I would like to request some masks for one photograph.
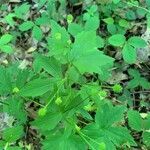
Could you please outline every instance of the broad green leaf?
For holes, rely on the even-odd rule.
[[[8,45],[2,45],[1,47],[0,45],[0,50],[6,53],[10,54],[14,51],[13,50],[12,46]]]
[[[141,75],[140,74],[138,70],[134,69],[129,69],[128,71],[129,75],[135,78],[139,79]]]
[[[11,77],[10,72],[9,74],[6,68],[5,70],[5,68],[1,66],[0,69],[0,95],[5,94],[7,94],[12,92],[12,88]]]
[[[134,11],[132,10],[128,10],[125,15],[128,20],[135,20],[136,19],[136,15]]]
[[[128,44],[125,44],[124,48],[123,46],[123,51],[122,52],[123,58],[125,61],[126,62],[130,64],[132,64],[136,62],[136,57],[137,59],[136,53],[136,49]]]
[[[10,143],[14,142],[19,139],[23,137],[24,135],[23,126],[14,126],[10,128],[7,128],[4,130],[2,135],[4,140],[7,142],[11,142]]]
[[[114,24],[108,24],[107,27],[108,32],[112,35],[116,34],[117,32],[117,26]]]
[[[9,43],[12,39],[13,38],[12,35],[8,34],[4,34],[0,39],[0,46],[5,45]],[[0,47],[0,48],[1,48],[2,47]]]
[[[61,65],[59,63],[55,58],[51,57],[50,58],[45,56],[39,55],[38,54],[34,62],[33,66],[36,72],[40,72],[41,70],[42,69],[43,69],[48,72],[48,73],[54,77],[62,77],[61,69]]]
[[[128,44],[129,44],[136,48],[142,48],[146,46],[148,44],[144,41],[146,40],[144,40],[140,37],[134,36],[130,38],[129,37]]]
[[[150,146],[150,132],[146,131],[145,132],[144,131],[142,135],[144,144],[149,148]]]
[[[19,30],[22,31],[27,31],[31,29],[34,25],[35,24],[31,21],[27,21],[25,22],[20,25],[19,26]]]
[[[20,123],[25,123],[27,119],[27,116],[24,109],[24,104],[22,99],[19,99],[15,97],[14,98],[10,99],[12,98],[6,100],[6,101],[8,105],[4,105],[3,107],[3,111],[7,113],[11,116],[12,116]]]
[[[75,36],[79,33],[83,31],[83,27],[80,25],[75,23],[71,23],[71,25],[70,23],[68,27],[68,31],[71,35]]]
[[[33,97],[40,96],[44,94],[49,91],[52,87],[53,84],[51,80],[49,79],[45,79],[37,78],[39,79],[35,79],[29,82],[22,88],[21,89],[19,93],[21,96],[26,97],[31,97],[29,96]]]
[[[127,88],[131,88],[132,89],[136,87],[140,86],[144,89],[150,89],[150,83],[146,78],[142,77],[141,76],[138,70],[133,69],[129,69],[128,72],[130,75],[131,76],[134,78],[128,82]]]
[[[18,73],[16,77],[16,85],[15,86],[20,89],[23,87],[29,78],[30,74],[31,76],[32,71],[28,69],[26,71],[25,69],[23,70],[19,69]]]
[[[35,20],[35,24],[39,26],[42,25],[49,25],[50,23],[50,19],[47,15],[41,14],[43,15]]]
[[[126,110],[124,106],[109,107],[108,105],[104,105],[103,108],[98,110],[96,114],[96,119],[95,117],[96,122],[99,126],[101,128],[107,128],[111,126],[115,123],[120,122],[123,118],[125,110]]]
[[[139,112],[133,110],[129,110],[128,113],[128,122],[130,127],[135,130],[140,131],[141,131],[143,127],[142,126],[142,119]]]
[[[109,44],[110,44],[114,46],[123,46],[124,42],[125,44],[126,39],[124,35],[120,34],[114,34],[116,35],[112,35],[111,38],[110,36],[108,40]]]
[[[27,13],[28,14],[30,7],[31,6],[27,3],[23,3],[23,4],[17,7],[15,7],[14,11],[15,9],[15,14],[18,18],[22,19],[26,18]]]
[[[16,16],[14,13],[9,13],[6,17],[5,15],[5,19],[7,23],[11,26],[14,26],[16,23],[13,18]]]
[[[84,27],[86,31],[95,30],[97,30],[100,24],[100,21],[98,16],[93,16],[95,17],[89,17],[91,18],[87,20],[85,24],[85,27]]]
[[[41,143],[43,144],[42,149],[44,150],[48,150],[51,146],[51,149],[64,150],[83,150],[87,149],[87,147],[84,141],[77,135],[72,135],[68,137],[64,137],[66,136],[61,134],[56,133],[55,135],[50,135]]]
[[[40,41],[42,39],[43,35],[41,28],[35,25],[33,28],[32,33],[33,37],[37,40]]]
[[[140,86],[144,89],[150,89],[150,83],[146,78],[142,77],[140,79]]]
[[[93,73],[93,72],[102,74],[103,72],[103,70],[107,70],[109,68],[113,65],[113,58],[112,58],[108,56],[103,54],[103,52],[99,51],[98,51],[97,47],[98,49],[97,37],[94,31],[84,31],[82,32],[76,36],[74,46],[73,44],[73,49],[71,50],[70,57],[70,61],[74,63],[73,64],[82,74],[86,72]]]
[[[35,127],[39,130],[44,131],[49,131],[55,128],[57,124],[61,121],[62,117],[62,114],[59,112],[55,113],[51,113],[51,112],[43,116],[40,116],[33,121],[32,120],[31,125]]]
[[[101,128],[100,128],[95,124],[92,124],[88,125],[84,128],[82,132],[87,136],[94,140],[94,141],[99,142],[104,142],[106,146],[106,150],[110,150],[111,147],[111,150],[116,150],[116,147],[120,147],[122,145],[126,145],[130,144],[132,146],[136,146],[136,142],[135,144],[133,137],[130,134],[129,130],[126,128],[122,127],[118,125],[117,127]]]
[[[133,79],[129,81],[127,86],[128,87],[126,88],[133,89],[139,86],[140,84],[138,79]]]

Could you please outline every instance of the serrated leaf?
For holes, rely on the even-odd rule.
[[[97,30],[100,24],[100,21],[98,16],[93,16],[95,17],[91,17],[86,21],[85,26],[86,27],[84,27],[86,31],[95,30]]]
[[[3,45],[0,47],[1,51],[2,51],[6,53],[10,54],[14,51],[13,50],[12,46],[8,45]]]
[[[17,23],[12,19],[16,16],[14,13],[10,13],[6,16],[5,17],[6,22],[11,26],[13,26]]]
[[[20,90],[19,94],[24,97],[31,97],[29,96],[33,97],[40,96],[47,92],[51,89],[53,84],[50,79],[45,79],[37,78],[39,79],[35,79],[29,82]]]
[[[95,117],[96,122],[99,126],[101,128],[107,128],[113,125],[113,124],[122,120],[124,115],[125,110],[126,110],[124,106],[120,106],[112,107],[108,108],[110,107],[108,105],[104,105],[102,109],[98,110],[96,114],[96,119]]]
[[[140,131],[142,130],[142,119],[139,112],[133,110],[129,110],[128,113],[128,122],[130,127],[135,130]]]
[[[3,107],[3,111],[14,117],[19,123],[25,123],[27,118],[27,116],[24,109],[24,104],[22,99],[19,99],[15,97],[15,98],[10,99],[6,100],[8,105],[4,105]]]
[[[80,25],[75,23],[71,23],[71,25],[70,23],[68,27],[68,31],[71,35],[75,36],[79,33],[83,31],[83,27]]]
[[[55,128],[57,124],[61,121],[62,117],[62,114],[58,112],[56,113],[48,113],[44,116],[40,116],[33,121],[32,123],[31,121],[31,125],[42,131],[49,131]]]
[[[15,127],[8,128],[4,130],[2,135],[4,140],[7,142],[11,142],[9,143],[14,142],[19,139],[23,137],[24,133],[23,128],[23,126],[13,126]]]
[[[134,36],[130,38],[129,37],[128,44],[129,44],[136,48],[142,48],[148,45],[147,44],[145,41],[146,40],[144,40],[140,37]]]
[[[148,44],[144,41],[146,40],[144,40],[140,37],[134,36],[130,38],[129,37],[128,43],[136,48],[142,48],[146,46]]]
[[[51,58],[45,56],[39,55],[38,54],[34,62],[33,66],[35,70],[36,71],[38,72],[42,70],[40,69],[43,69],[48,72],[48,73],[54,77],[62,77],[61,69],[61,65],[60,64],[57,60],[52,57],[49,57]]]
[[[0,46],[8,44],[12,39],[13,38],[12,35],[8,34],[4,34],[0,39]]]
[[[0,70],[0,94],[6,94],[11,93],[12,89],[11,77],[7,70],[3,67],[1,65]]]
[[[106,70],[112,66],[113,64],[113,58],[112,58],[108,56],[103,54],[104,53],[100,51],[99,52],[97,48],[98,46],[97,41],[97,37],[94,31],[84,31],[76,36],[74,46],[73,44],[73,49],[71,50],[70,57],[70,61],[72,61],[75,67],[82,73],[88,72],[91,73],[95,72],[96,73],[103,73],[103,69]],[[103,61],[104,60],[106,61]]]
[[[31,29],[34,25],[35,24],[31,21],[27,21],[25,22],[20,25],[19,26],[19,30],[22,31],[27,31]]]
[[[28,3],[24,3],[18,7],[15,7],[14,11],[15,9],[15,14],[18,18],[22,19],[25,18],[29,11],[31,5],[28,4]]]
[[[37,40],[40,41],[41,40],[43,36],[43,32],[42,32],[41,28],[35,25],[33,28],[32,33],[33,37]]]
[[[49,149],[50,146],[52,148],[50,149],[65,150],[83,150],[87,148],[86,144],[83,141],[80,137],[76,135],[72,135],[68,137],[63,136],[65,135],[59,134],[58,133],[55,135],[50,135],[41,143],[43,144],[42,149],[45,150]]]
[[[143,132],[143,134],[142,135],[144,144],[149,148],[150,146],[150,132],[145,132],[147,131]]]
[[[127,63],[132,64],[136,62],[137,55],[136,54],[136,49],[133,47],[127,44],[123,47],[122,56],[123,54],[123,58]]]
[[[110,36],[108,40],[109,44],[113,45],[114,46],[121,46],[125,43],[126,39],[124,35],[120,34],[114,34],[116,35],[112,35],[111,38]]]

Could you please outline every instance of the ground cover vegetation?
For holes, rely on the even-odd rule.
[[[133,150],[150,150],[150,58],[150,1],[148,0],[47,0],[1,0],[0,3],[0,150]]]

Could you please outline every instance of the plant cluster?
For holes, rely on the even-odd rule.
[[[5,1],[0,4],[0,51],[2,55],[0,63],[0,113],[9,115],[7,123],[0,131],[0,149],[9,150],[39,150],[115,150],[139,148],[145,150],[150,149],[150,119],[149,106],[150,94],[149,61],[139,59],[138,52],[140,49],[144,54],[144,49],[149,46],[148,41],[141,37],[145,29],[150,27],[150,4],[149,0],[142,1],[130,0],[132,1],[120,0],[68,0],[35,0],[26,2],[22,2],[15,0],[10,0],[10,2]],[[139,31],[139,26],[143,29]]]

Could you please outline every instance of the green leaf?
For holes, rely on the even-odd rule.
[[[19,139],[23,137],[24,135],[23,126],[14,126],[10,128],[7,128],[4,130],[2,135],[4,140],[7,142],[11,143],[14,142]]]
[[[129,28],[130,25],[128,21],[124,19],[120,19],[119,21],[119,25],[122,27],[127,28]]]
[[[123,58],[125,61],[126,62],[130,64],[132,64],[136,62],[136,57],[137,59],[136,53],[136,49],[128,44],[125,44],[124,48],[123,46],[123,51],[122,52]]]
[[[123,46],[124,42],[125,44],[126,39],[124,35],[120,34],[114,34],[116,35],[112,35],[111,38],[110,36],[108,40],[109,44],[110,44],[114,46]]]
[[[83,27],[80,25],[75,23],[71,23],[71,25],[70,23],[68,27],[68,31],[71,35],[75,36],[79,33],[83,31]]]
[[[140,86],[144,89],[150,89],[150,82],[146,79],[142,77],[140,79]]]
[[[15,9],[15,14],[18,18],[22,19],[26,18],[26,16],[28,13],[31,5],[30,5],[27,3],[23,3],[23,4],[17,7],[15,7],[14,11]]]
[[[16,16],[14,13],[9,13],[6,17],[5,15],[5,19],[7,23],[11,26],[14,26],[16,23],[13,18]]]
[[[99,48],[103,48],[105,43],[104,44],[104,39],[99,36],[97,36],[97,47]]]
[[[93,72],[102,74],[103,72],[103,70],[107,70],[109,68],[113,65],[113,58],[112,58],[108,56],[103,54],[104,53],[100,51],[99,52],[97,48],[98,46],[97,41],[97,37],[94,31],[87,31],[82,32],[75,37],[75,42],[73,46],[73,48],[70,53],[70,61],[74,63],[73,64],[82,74],[86,72],[93,73]]]
[[[20,90],[19,94],[24,97],[29,97],[29,96],[33,97],[40,96],[47,92],[51,89],[53,84],[52,82],[53,81],[49,79],[45,79],[37,78],[39,79],[35,79],[29,82]]]
[[[108,17],[110,18],[106,18],[102,20],[107,24],[112,25],[110,24],[114,24],[114,19],[112,17]]]
[[[22,31],[27,31],[31,29],[34,25],[35,24],[31,21],[27,21],[25,22],[20,25],[19,26],[19,30]]]
[[[56,135],[49,135],[42,143],[43,147],[42,145],[42,150],[48,150],[51,146],[51,149],[64,150],[83,150],[87,149],[87,147],[85,143],[83,141],[78,135],[72,135],[68,137],[66,137],[66,136],[59,133],[54,134]]]
[[[149,148],[150,146],[150,132],[145,132],[147,131],[143,132],[143,134],[142,135],[144,144]]]
[[[0,69],[0,95],[5,94],[11,93],[12,89],[11,77],[10,72],[9,74],[6,68],[5,70],[5,68],[1,66]]]
[[[55,128],[57,124],[61,121],[62,117],[62,114],[59,112],[55,113],[51,113],[51,112],[43,116],[38,116],[38,118],[36,118],[33,122],[32,120],[31,125],[35,127],[39,130],[44,131],[49,131]]]
[[[43,69],[47,72],[54,77],[62,77],[61,69],[61,65],[60,64],[55,58],[51,57],[50,58],[45,56],[39,55],[37,55],[35,60],[33,64],[33,66],[36,72],[39,72]]]
[[[65,28],[60,26],[59,24],[52,20],[51,21],[51,35],[48,37],[47,42],[48,40],[48,45],[50,50],[50,54],[51,56],[54,55],[54,56],[56,55],[64,56],[69,50],[69,45],[70,37],[68,33]],[[59,57],[58,56],[55,58],[59,59]]]
[[[87,20],[85,24],[85,27],[84,27],[86,31],[95,30],[97,30],[100,24],[100,21],[98,16],[93,16],[95,17],[89,17],[91,18]]]
[[[148,45],[147,44],[145,41],[146,40],[144,40],[140,37],[134,36],[130,38],[129,37],[128,44],[129,44],[136,48],[142,48]]]
[[[126,109],[124,106],[109,107],[108,105],[104,105],[103,108],[99,109],[96,114],[96,119],[95,117],[96,122],[99,126],[101,128],[107,128],[111,126],[115,123],[119,122],[123,119],[124,115],[124,113]]]
[[[126,88],[133,89],[139,86],[140,84],[138,79],[133,79],[129,81],[127,86],[128,87]]]
[[[35,25],[33,28],[32,33],[33,37],[37,40],[40,41],[43,37],[43,33],[40,27],[39,27]]]
[[[128,10],[125,15],[127,16],[125,17],[129,20],[135,20],[136,18],[135,12],[132,10]]]
[[[4,34],[0,39],[0,46],[8,44],[12,39],[13,38],[12,35],[8,34]]]
[[[24,109],[24,104],[22,99],[19,99],[15,97],[13,98],[11,98],[6,101],[8,105],[4,105],[3,107],[3,111],[8,113],[8,114],[12,116],[20,123],[25,123],[27,119],[27,116]]]
[[[129,110],[128,113],[128,122],[130,127],[135,130],[140,131],[142,130],[142,119],[139,112],[133,110]]]
[[[2,51],[6,53],[11,54],[13,52],[13,48],[9,45],[3,45],[0,47],[1,51]]]
[[[120,0],[113,0],[113,3],[116,4],[120,2]]]

